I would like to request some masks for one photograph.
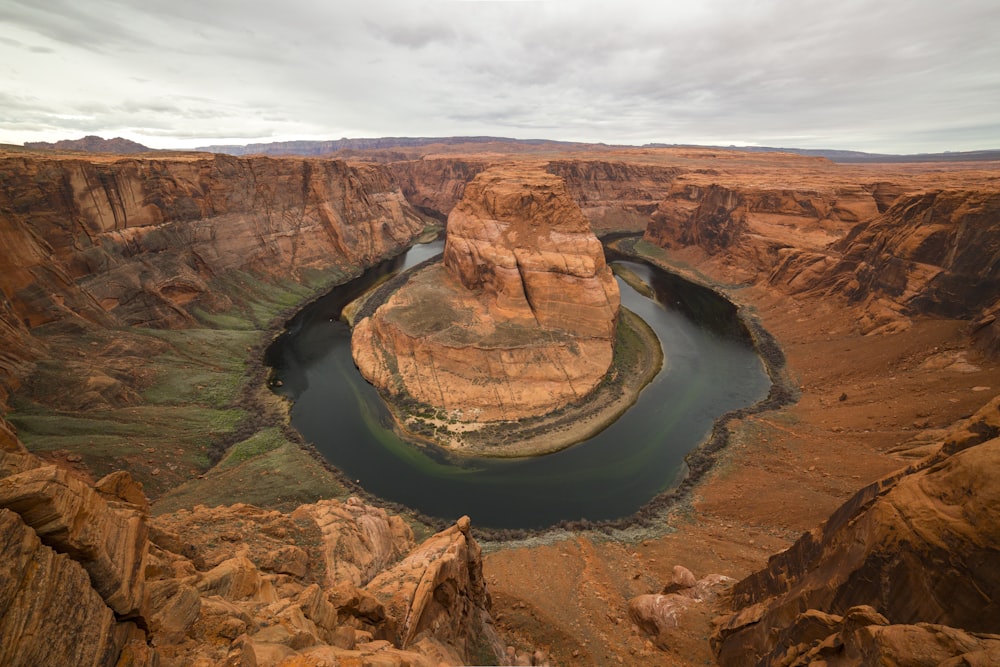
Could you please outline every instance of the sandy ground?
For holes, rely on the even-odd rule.
[[[691,499],[672,510],[658,534],[631,541],[584,534],[528,546],[499,548],[486,555],[485,570],[493,597],[498,627],[510,643],[537,646],[547,651],[553,664],[701,665],[714,663],[708,641],[713,623],[725,600],[687,612],[666,651],[657,648],[628,621],[627,601],[635,595],[659,591],[670,578],[673,565],[682,564],[699,577],[715,572],[738,579],[765,565],[769,555],[788,547],[802,532],[816,526],[860,487],[908,463],[905,453],[888,451],[974,412],[1000,391],[1000,364],[966,350],[965,322],[922,320],[903,333],[864,337],[855,332],[856,314],[841,303],[797,301],[762,286],[733,290],[733,298],[752,307],[763,324],[783,346],[792,376],[802,389],[800,401],[783,409],[758,414],[735,425],[730,445],[718,466],[697,486]]]

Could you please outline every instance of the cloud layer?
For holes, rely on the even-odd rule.
[[[870,0],[704,0],[700,2],[480,1],[459,0],[342,2],[231,0],[87,0],[4,0],[0,16],[0,143],[75,138],[84,134],[121,135],[159,148],[304,138],[487,135],[626,143],[729,143],[906,152],[1000,148],[1000,5],[993,0],[878,2]]]

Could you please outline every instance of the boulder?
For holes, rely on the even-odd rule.
[[[114,508],[90,485],[62,469],[51,465],[26,470],[0,479],[0,506],[15,511],[46,545],[73,558],[88,572],[94,588],[109,606],[121,617],[140,616],[143,599],[144,572],[147,550],[147,529],[145,512],[123,505]]]

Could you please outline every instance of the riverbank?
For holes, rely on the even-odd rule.
[[[783,372],[787,389],[798,394],[796,402],[732,419],[724,427],[728,444],[715,452],[715,460],[679,502],[661,505],[650,528],[615,531],[610,537],[602,531],[572,531],[488,548],[484,566],[494,602],[494,616],[502,634],[545,645],[557,664],[616,662],[619,655],[632,665],[707,664],[715,662],[707,639],[722,608],[715,603],[689,609],[672,632],[667,652],[654,648],[648,638],[630,626],[626,601],[637,595],[659,592],[673,577],[673,565],[684,565],[699,578],[714,572],[738,579],[766,565],[770,556],[786,548],[805,531],[817,526],[861,487],[908,464],[934,443],[937,431],[980,408],[1000,388],[1000,363],[970,350],[965,321],[919,320],[906,332],[866,337],[857,332],[857,313],[843,303],[828,299],[794,300],[767,284],[739,285],[727,265],[693,249],[667,251],[643,244],[642,255],[660,266],[721,290],[774,338],[769,344],[788,362]]]
[[[643,388],[660,372],[664,363],[664,354],[655,332],[639,317],[622,307],[617,328],[614,359],[605,379],[588,396],[549,415],[517,421],[492,422],[483,424],[452,423],[440,418],[429,417],[390,398],[386,399],[400,435],[409,440],[444,448],[448,453],[462,456],[516,458],[549,454],[569,447],[595,435],[612,423],[634,404]]]

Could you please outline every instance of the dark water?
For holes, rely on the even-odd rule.
[[[684,470],[683,457],[706,437],[718,416],[765,398],[770,384],[761,362],[735,317],[734,307],[710,291],[694,286],[654,267],[631,261],[621,261],[655,290],[656,300],[646,299],[620,280],[622,304],[642,317],[658,335],[666,356],[666,365],[625,415],[596,436],[561,452],[525,460],[462,459],[456,464],[437,452],[402,442],[387,426],[391,419],[375,389],[362,379],[351,361],[349,328],[338,319],[342,308],[381,276],[408,268],[442,251],[440,242],[416,247],[406,255],[374,269],[302,310],[289,322],[287,331],[268,349],[266,360],[283,384],[279,391],[293,400],[292,425],[336,466],[373,494],[445,520],[468,514],[475,525],[496,528],[542,528],[567,520],[605,520],[629,516],[659,493],[673,487]]]

